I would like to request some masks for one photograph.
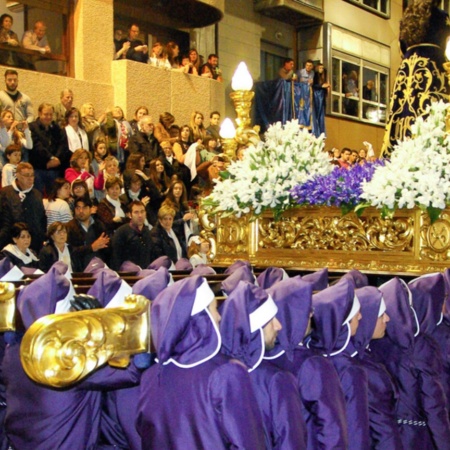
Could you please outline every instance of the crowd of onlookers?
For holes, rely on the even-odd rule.
[[[18,72],[9,68],[5,73],[6,88],[0,92],[1,111],[0,136],[0,161],[2,168],[2,188],[0,192],[0,250],[18,266],[46,270],[57,260],[69,261],[72,271],[82,271],[94,256],[98,256],[117,270],[126,259],[146,268],[154,259],[166,255],[175,263],[193,255],[200,256],[200,239],[189,240],[193,236],[198,236],[198,222],[195,210],[198,196],[207,194],[224,166],[219,133],[220,112],[212,111],[206,124],[203,112],[193,111],[189,124],[177,125],[174,116],[168,112],[162,113],[155,124],[146,106],[138,106],[132,119],[127,121],[121,108],[117,106],[98,116],[91,102],[75,108],[73,91],[64,89],[57,105],[42,103],[35,114],[31,99],[19,89]],[[207,261],[206,251],[201,254],[201,259]]]
[[[373,162],[377,160],[375,153],[371,144],[367,142],[363,142],[365,147],[358,150],[352,149],[345,147],[341,150],[337,148],[333,148],[328,152],[331,163],[340,167],[346,168],[348,169],[356,165],[362,165],[368,162]]]

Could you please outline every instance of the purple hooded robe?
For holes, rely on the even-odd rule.
[[[356,334],[352,338],[353,345],[358,352],[358,358],[368,375],[369,423],[370,427],[371,449],[385,450],[383,449],[398,450],[403,449],[396,417],[397,394],[393,380],[383,365],[374,361],[369,347],[379,316],[383,314],[385,307],[381,291],[375,287],[367,286],[356,290],[356,294],[360,302],[362,316]]]
[[[275,301],[278,308],[277,317],[283,326],[278,335],[278,342],[273,349],[265,352],[265,358],[280,368],[291,372],[296,378],[303,406],[303,414],[307,428],[307,450],[328,449],[346,449],[348,444],[345,405],[345,401],[339,378],[331,361],[311,349],[306,348],[302,343],[308,326],[312,309],[312,297],[313,285],[297,276],[293,278],[281,281],[266,291]]]
[[[390,318],[386,331],[386,337],[372,342],[372,351],[377,360],[383,363],[397,383],[399,391],[399,399],[397,409],[397,420],[404,449],[445,449],[450,447],[450,430],[448,414],[445,404],[445,396],[441,381],[442,377],[442,363],[434,354],[435,350],[420,332],[420,327],[410,300],[411,293],[406,284],[397,277],[380,286],[386,304],[387,312]]]
[[[151,313],[151,331],[159,362],[148,369],[142,376],[140,397],[138,405],[137,428],[142,440],[142,449],[215,449],[226,449],[230,448],[255,450],[265,448],[262,421],[252,389],[249,375],[243,364],[220,353],[221,339],[218,328],[207,307],[214,297],[203,277],[196,276],[183,279],[162,291],[153,302]]]
[[[139,381],[139,371],[132,364],[128,370],[115,369],[106,366],[93,373],[75,386],[63,389],[56,389],[38,384],[30,379],[24,372],[20,359],[20,341],[6,347],[3,369],[6,385],[6,395],[8,404],[6,420],[7,433],[13,447],[22,450],[47,450],[51,449],[66,450],[90,450],[96,447],[100,427],[101,413],[101,391],[110,387],[123,387],[134,384]],[[48,272],[22,289],[17,299],[17,305],[26,329],[39,318],[55,312],[56,303],[68,296],[71,288],[70,283],[64,274],[67,270],[67,266],[60,262],[54,264]]]
[[[346,276],[334,285],[318,293],[313,295],[314,319],[314,324],[310,339],[307,343],[308,347],[318,350],[325,356],[329,357],[338,373],[345,399],[348,435],[349,439],[348,446],[350,450],[358,450],[370,448],[368,408],[368,386],[367,373],[356,358],[356,352],[350,340],[350,325],[346,323],[354,303],[354,281]]]
[[[248,367],[253,388],[263,417],[266,445],[266,449],[294,449],[298,450],[306,448],[306,429],[301,411],[301,405],[295,379],[292,374],[281,370],[272,364],[263,360],[265,346],[264,342],[263,327],[275,317],[276,311],[276,305],[264,290],[247,282],[241,281],[226,300],[223,305],[220,327],[222,338],[222,353],[240,360]],[[261,312],[259,323],[252,324],[252,317],[258,316]]]

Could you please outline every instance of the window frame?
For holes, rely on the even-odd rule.
[[[385,19],[390,19],[391,17],[391,0],[385,0],[387,5],[386,8],[387,13],[385,13],[380,10],[376,8],[373,8],[368,5],[366,5],[362,2],[365,0],[345,0],[345,1],[354,5],[369,12],[381,17]],[[379,6],[383,0],[373,0],[378,2],[377,3]]]

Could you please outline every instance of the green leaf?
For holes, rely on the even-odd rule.
[[[354,208],[352,205],[344,202],[340,205],[342,215],[345,215],[351,212]]]
[[[437,208],[429,206],[428,208],[427,206],[427,212],[430,218],[430,221],[432,225],[438,218],[439,218],[442,211],[442,209]]]

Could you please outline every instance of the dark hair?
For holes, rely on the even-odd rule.
[[[10,156],[12,153],[17,152],[22,152],[22,150],[20,146],[15,144],[11,144],[7,146],[5,150],[5,156]]]
[[[81,197],[77,197],[74,201],[74,207],[76,207],[78,203],[82,202],[85,205],[83,206],[87,206],[92,207],[93,205],[92,201],[88,195],[85,195]]]
[[[345,147],[341,150],[341,154],[345,152],[350,152],[351,154],[352,150],[350,148],[346,147]]]
[[[129,24],[127,29],[130,30],[131,30],[132,27],[135,26],[139,28],[139,25],[137,23],[133,22]]]
[[[134,116],[136,117],[139,110],[144,109],[146,112],[145,116],[146,115],[148,115],[149,111],[147,107],[145,106],[139,106],[135,111]]]
[[[159,118],[160,123],[164,126],[165,129],[169,129],[166,126],[166,122],[169,126],[172,125],[175,121],[175,117],[169,112],[164,112],[166,113],[161,114]]]
[[[0,16],[0,26],[3,26],[3,21],[4,23],[5,18],[10,18],[12,23],[14,22],[13,17],[10,15],[5,13]],[[17,75],[17,72],[16,73]]]
[[[53,183],[51,187],[50,191],[48,195],[48,201],[50,202],[56,200],[58,192],[64,185],[68,184],[70,188],[70,184],[66,179],[62,178],[56,178]]]
[[[67,230],[67,228],[66,224],[59,221],[56,221],[49,225],[46,235],[48,240],[52,239],[52,237],[58,229],[62,228]]]
[[[217,114],[217,115],[221,116],[221,115],[219,111],[215,111],[211,112],[209,117],[212,118],[212,116]]]
[[[162,180],[159,179],[158,173],[156,170],[156,163],[159,161],[163,166],[164,168],[164,163],[162,159],[160,158],[156,158],[152,160],[151,159],[149,166],[149,177],[160,191],[162,189],[164,188],[168,185],[170,181],[166,174],[165,169],[162,173]],[[164,184],[165,186],[162,185]]]
[[[138,200],[133,200],[128,206],[128,211],[131,215],[132,214],[133,206],[142,206],[145,210],[145,206],[142,201]]]
[[[307,59],[309,60],[306,60],[305,65],[305,67],[307,63],[310,63],[314,65],[314,63],[311,59]]]
[[[86,192],[82,195],[86,195],[89,196],[89,189],[85,180],[77,179],[73,181],[71,185],[71,191],[73,195],[75,195],[74,192],[76,186],[80,185],[84,187],[85,191]],[[82,198],[80,197],[75,197],[78,198]]]
[[[283,61],[283,66],[288,63],[293,62],[295,61],[291,58],[285,58]]]
[[[8,70],[5,70],[4,75],[5,79],[8,75],[14,75],[18,76],[18,72],[15,70],[11,69],[6,69]],[[4,16],[0,16],[0,24],[1,22],[1,17],[2,17]]]
[[[421,0],[423,1],[414,0],[406,9],[404,13],[403,18],[400,22],[400,30],[399,37],[401,41],[404,41],[407,47],[418,44],[423,43],[430,27],[430,21],[432,10],[433,8],[437,8],[440,2],[433,0]]]
[[[29,233],[29,228],[27,224],[23,222],[17,222],[12,225],[10,234],[11,236],[11,238],[19,238],[22,231],[28,231]]]
[[[140,162],[141,158],[145,157],[143,153],[139,152],[135,152],[130,154],[127,160],[125,168],[128,169],[140,169]]]
[[[187,197],[187,191],[185,186],[183,182],[179,180],[175,180],[177,181],[173,181],[170,185],[167,193],[165,202],[168,203],[173,208],[177,210],[182,206],[185,210],[186,209],[188,208]],[[183,189],[182,195],[180,199],[180,203],[177,202],[174,196],[173,192],[174,188],[177,183],[181,185]]]
[[[218,55],[214,53],[208,55],[208,60],[214,57],[217,58],[218,58]]]
[[[65,118],[65,123],[67,126],[69,118],[74,112],[78,113],[78,127],[84,129],[81,118],[81,114],[79,110],[75,107],[71,107],[70,109],[66,111],[64,118]]]

